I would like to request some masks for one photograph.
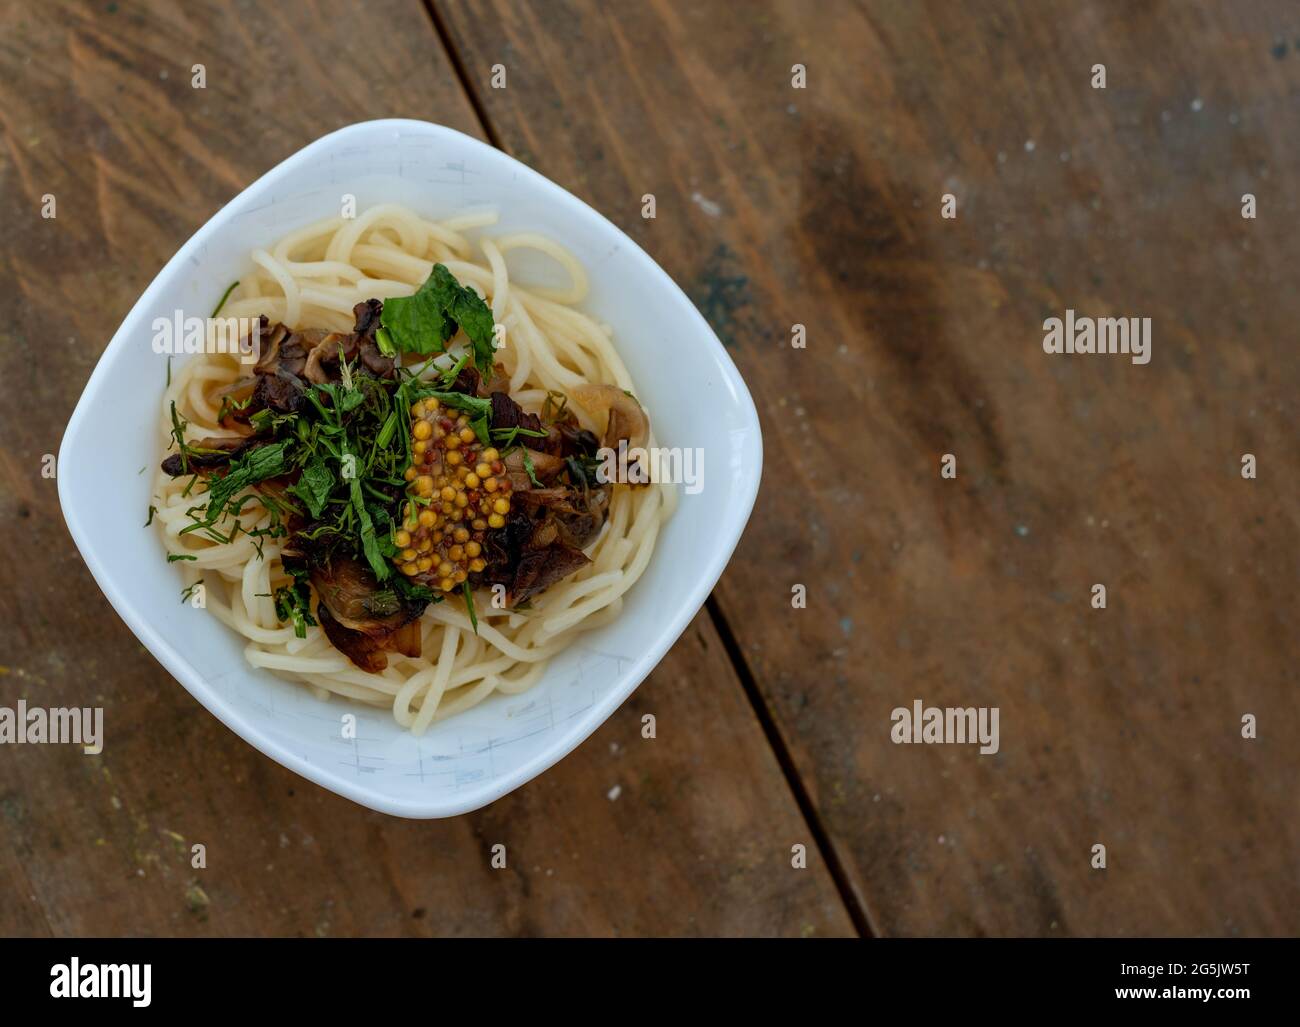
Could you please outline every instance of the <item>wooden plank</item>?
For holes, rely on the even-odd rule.
[[[884,934],[1293,934],[1300,930],[1299,831],[1292,792],[1299,768],[1295,660],[1298,495],[1295,220],[1300,141],[1281,127],[1293,113],[1297,60],[1288,5],[1187,3],[1142,10],[1074,0],[1029,5],[846,3],[548,5],[434,0],[502,145],[585,198],[631,233],[692,295],[733,353],[763,412],[767,471],[754,519],[716,594],[874,930]],[[933,706],[999,707],[1002,751],[981,758],[970,747],[891,744],[891,711],[918,698]],[[1045,354],[1043,319],[1065,312],[1153,318],[1153,361]],[[1109,587],[1107,610],[1089,607],[1094,582]],[[1109,869],[1090,868],[1093,844],[1108,846]],[[942,454],[958,457],[957,479],[939,478]],[[1259,480],[1242,480],[1240,460],[1257,455]],[[793,585],[808,587],[808,610],[791,609]],[[1245,713],[1259,718],[1259,739],[1241,738]],[[1240,216],[1246,192],[1258,195],[1258,219]],[[807,326],[807,349],[789,346],[794,323]],[[956,195],[957,219],[941,218],[942,194]],[[493,63],[506,65],[507,88],[490,87]],[[657,218],[641,218],[644,193],[656,195]],[[1107,89],[1091,88],[1096,63],[1107,65]],[[792,88],[793,65],[807,65],[807,88]]]
[[[0,375],[6,383],[0,512],[14,546],[0,573],[0,696],[4,704],[104,705],[107,742],[99,758],[63,746],[4,746],[0,754],[0,934],[359,934],[845,934],[853,930],[833,884],[814,850],[807,872],[790,868],[790,847],[812,839],[707,616],[701,616],[637,695],[586,744],[542,778],[480,813],[444,822],[408,822],[373,814],[301,780],[262,757],[209,716],[157,666],[109,609],[60,525],[54,482],[39,473],[105,342],[152,275],[191,232],[250,179],[325,131],[376,115],[425,117],[474,133],[478,125],[422,7],[394,0],[359,7],[339,1],[313,4],[62,4],[35,15],[13,5],[0,14],[0,214],[7,229],[0,253],[8,288],[0,300]],[[490,846],[506,844],[509,870],[489,870]],[[641,739],[640,716],[656,714],[658,738]],[[45,193],[57,195],[57,220],[38,217]],[[194,63],[207,65],[207,90],[190,88]],[[191,845],[206,845],[207,869],[191,868]]]

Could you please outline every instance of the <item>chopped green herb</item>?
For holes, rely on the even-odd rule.
[[[236,279],[225,291],[210,316],[216,318],[234,289],[240,284]]]
[[[170,405],[170,412],[172,427],[171,437],[177,446],[181,459],[183,473],[189,473],[189,465],[188,460],[191,449],[185,441],[185,428],[187,423],[177,412],[174,400]]]
[[[403,576],[399,576],[394,579],[394,587],[406,600],[427,603],[440,603],[443,599],[442,594],[434,591],[426,586],[413,582]]]
[[[375,440],[375,444],[379,449],[387,448],[397,427],[399,419],[398,411],[394,410],[385,422]]]
[[[524,466],[530,480],[533,485],[538,488],[543,488],[542,484],[536,477],[534,464],[529,451],[526,447],[522,448]]]
[[[440,374],[438,379],[439,383],[439,387],[445,390],[449,389],[458,377],[470,358],[470,353],[464,353],[453,366]]]
[[[151,525],[155,515],[158,511],[156,507],[151,504],[148,508],[148,518],[143,527],[148,527]]]
[[[491,417],[491,401],[485,398],[467,395],[459,392],[436,390],[417,390],[418,398],[436,398],[441,403],[477,417]]]
[[[359,533],[363,552],[372,570],[380,581],[386,580],[392,573],[391,565],[381,552],[372,518],[364,502],[361,475],[353,474],[348,481],[352,510],[359,525]]]
[[[482,445],[486,447],[490,445],[489,428],[489,419],[487,415],[480,415],[473,420],[469,425]]]
[[[273,596],[276,615],[280,623],[288,622],[292,623],[296,637],[305,639],[307,626],[315,626],[317,622],[311,614],[309,589],[305,581],[296,577],[293,584],[277,588]]]
[[[183,535],[195,531],[201,531],[214,541],[229,542],[235,535],[227,537],[216,531],[213,526],[230,507],[235,514],[242,508],[242,503],[231,507],[232,502],[243,490],[265,480],[283,475],[288,469],[286,454],[287,442],[277,442],[251,450],[243,456],[230,461],[227,472],[223,477],[207,477],[208,491],[206,503],[190,509],[191,523],[178,533]],[[205,514],[201,521],[197,516],[199,510]],[[235,534],[239,529],[238,520],[235,526]],[[184,494],[189,494],[188,485]]]
[[[217,420],[219,424],[228,416],[236,412],[246,409],[252,401],[252,394],[242,400],[235,400],[229,395],[224,396],[220,407],[218,411]]]
[[[462,589],[468,612],[476,636],[478,632],[478,625],[475,607],[471,589],[468,580],[462,583]]]
[[[502,448],[508,448],[514,445],[517,441],[518,436],[523,435],[528,437],[545,438],[549,434],[545,431],[538,431],[517,425],[511,428],[492,429],[492,434]]]
[[[597,474],[600,463],[594,456],[582,454],[566,457],[565,462],[574,485],[580,485],[585,488],[591,488],[600,484]]]
[[[290,493],[302,499],[306,505],[313,519],[318,519],[326,506],[336,480],[321,454],[315,453],[304,467],[299,481],[289,489]]]
[[[288,442],[277,442],[253,449],[244,455],[231,461],[227,475],[209,483],[209,496],[206,512],[206,524],[211,525],[218,520],[229,502],[240,492],[254,484],[283,474],[287,471],[286,450]]]
[[[269,407],[265,407],[249,416],[249,423],[256,433],[261,434],[271,433],[278,429],[281,425],[295,423],[306,428],[305,422],[299,421],[297,414],[287,413],[278,413]]]
[[[188,554],[173,554],[175,553],[167,555],[167,562],[170,563],[181,561],[196,561],[198,557]]]
[[[562,419],[567,411],[567,397],[562,393],[548,389],[547,395],[542,407],[541,416],[543,421],[554,422]]]

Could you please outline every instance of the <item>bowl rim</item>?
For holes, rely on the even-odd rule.
[[[413,119],[392,118],[361,121],[334,130],[305,145],[254,180],[211,215],[156,274],[124,318],[100,356],[67,422],[56,462],[58,494],[65,523],[92,576],[111,605],[141,643],[198,702],[230,730],[267,757],[320,786],[379,812],[415,820],[461,815],[488,805],[544,772],[579,746],[635,691],[691,623],[729,562],[752,512],[760,484],[763,460],[761,427],[755,404],[736,366],[708,322],[668,273],[624,231],[580,198],[503,151],[449,126]],[[681,297],[724,377],[723,383],[752,429],[756,458],[743,470],[739,488],[731,491],[734,514],[728,517],[713,557],[693,575],[694,581],[668,624],[620,677],[617,686],[575,718],[560,744],[544,749],[509,771],[486,780],[483,785],[425,799],[399,798],[368,788],[360,778],[351,778],[313,762],[264,732],[226,700],[121,591],[103,559],[74,500],[75,454],[99,401],[108,369],[127,344],[128,331],[195,253],[240,212],[240,200],[267,189],[352,136],[381,129],[447,138],[491,160],[507,163],[516,177],[528,179],[540,190],[604,224],[642,264]]]

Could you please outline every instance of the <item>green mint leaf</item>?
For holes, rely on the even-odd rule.
[[[457,325],[445,312],[454,300],[449,287],[460,288],[445,266],[435,265],[429,277],[411,297],[394,297],[384,301],[380,319],[382,329],[386,330],[393,345],[401,352],[427,355],[444,351],[446,342],[456,333]]]
[[[396,351],[426,355],[445,351],[446,344],[462,327],[471,342],[475,366],[485,375],[491,373],[494,349],[494,322],[490,308],[473,289],[461,285],[444,265],[435,263],[428,278],[412,296],[390,298],[384,302],[380,320],[385,341],[381,341],[377,332],[376,340],[381,349],[388,344]]]

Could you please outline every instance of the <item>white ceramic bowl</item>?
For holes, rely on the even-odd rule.
[[[740,375],[710,327],[668,275],[622,231],[573,195],[507,155],[457,131],[421,121],[383,120],[355,124],[319,139],[271,170],[213,216],[170,260],[139,299],[106,348],[69,422],[58,460],[59,496],[68,527],[97,583],[136,636],[201,704],[260,751],[308,779],[374,809],[405,817],[430,818],[465,813],[499,798],[557,762],[596,729],[650,672],[696,614],[730,558],[753,506],[761,474],[761,435],[756,410]],[[592,288],[585,309],[614,327],[615,342],[650,413],[660,446],[700,447],[704,453],[704,488],[682,499],[617,621],[589,633],[556,658],[537,687],[520,696],[496,696],[415,738],[397,726],[388,711],[314,698],[307,690],[249,666],[241,654],[245,641],[206,612],[181,603],[181,575],[167,562],[155,528],[143,529],[159,450],[157,426],[166,359],[152,351],[150,325],[156,316],[207,315],[228,283],[247,270],[249,253],[314,220],[337,214],[343,193],[355,194],[359,211],[380,202],[400,202],[434,218],[489,205],[502,219],[489,233],[528,230],[544,232],[568,245],[588,269]],[[358,713],[357,739],[341,738],[340,713]],[[106,745],[112,747],[112,714],[106,720]]]

